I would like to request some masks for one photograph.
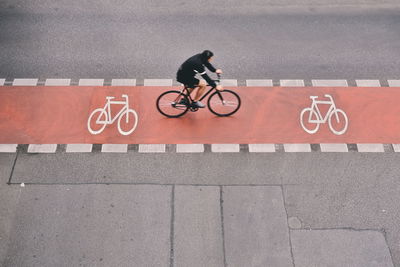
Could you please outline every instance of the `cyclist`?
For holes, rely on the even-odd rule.
[[[194,76],[197,74],[201,75],[207,82],[210,85],[214,87],[218,90],[222,90],[223,89],[221,85],[216,85],[215,81],[210,78],[205,71],[205,67],[211,71],[218,74],[222,74],[222,69],[216,69],[211,63],[214,54],[210,50],[206,50],[201,53],[193,56],[186,60],[180,67],[177,73],[177,81],[183,84],[188,88],[190,93],[191,93],[198,88],[197,92],[194,99],[193,105],[198,108],[203,108],[206,106],[199,101],[206,88],[207,84],[203,80],[199,80]]]

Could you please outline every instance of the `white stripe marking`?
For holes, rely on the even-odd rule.
[[[347,144],[342,144],[338,143],[330,144],[326,143],[324,144],[320,144],[321,150],[321,152],[348,152],[348,149]]]
[[[0,153],[15,153],[17,149],[18,144],[0,144]]]
[[[311,148],[310,144],[284,144],[284,148],[285,152],[311,152]]]
[[[13,84],[13,86],[36,86],[38,81],[38,79],[14,79]]]
[[[144,86],[172,86],[173,80],[171,79],[145,79],[144,82]]]
[[[101,152],[108,153],[127,153],[128,149],[128,145],[126,144],[103,144],[102,147]]]
[[[400,152],[400,144],[393,144],[394,151],[396,152]]]
[[[69,86],[71,81],[71,79],[46,79],[45,86]]]
[[[211,146],[211,150],[212,152],[221,153],[232,152],[230,153],[236,152],[240,152],[240,148],[239,144],[212,144]]]
[[[280,86],[283,87],[302,87],[306,86],[304,84],[304,80],[280,80]]]
[[[112,79],[112,81],[111,85],[114,86],[135,86],[136,84],[136,79]]]
[[[390,87],[400,87],[400,80],[388,80],[388,83]]]
[[[273,81],[271,80],[258,80],[252,79],[250,80],[246,80],[246,86],[262,87],[266,86],[267,87],[272,87],[273,85]]]
[[[55,153],[57,148],[57,144],[30,144],[28,147],[28,153]]]
[[[80,79],[79,82],[79,86],[103,86],[104,84],[104,79]]]
[[[312,80],[312,82],[313,86],[320,87],[347,87],[348,85],[347,80]]]
[[[68,153],[83,153],[92,152],[92,149],[93,145],[91,144],[67,144],[66,151]]]
[[[249,152],[259,153],[270,152],[276,152],[275,145],[276,144],[249,144]]]
[[[165,153],[166,149],[166,148],[165,144],[139,144],[139,153]]]
[[[4,86],[5,82],[5,79],[0,79],[0,86]]]
[[[357,144],[358,152],[384,152],[384,148],[383,144]]]
[[[356,83],[358,87],[380,87],[381,85],[379,80],[356,80]]]
[[[221,81],[221,85],[224,86],[235,86],[236,88],[237,84],[237,80],[235,79],[222,79]]]
[[[177,144],[176,147],[176,152],[179,153],[200,153],[204,152],[204,145],[202,144]]]

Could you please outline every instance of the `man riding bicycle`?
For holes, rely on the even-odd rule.
[[[207,83],[212,86],[219,90],[223,89],[221,85],[216,85],[215,81],[210,78],[205,71],[205,67],[211,71],[218,74],[222,74],[222,69],[217,69],[210,63],[213,58],[213,54],[210,50],[206,50],[201,53],[193,56],[186,60],[180,67],[177,73],[177,81],[183,84],[188,88],[191,93],[198,88],[197,92],[194,99],[193,105],[198,108],[203,108],[206,106],[199,101],[206,88]],[[195,78],[196,73],[197,74],[201,75],[206,81]]]

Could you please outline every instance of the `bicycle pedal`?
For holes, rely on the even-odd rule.
[[[195,112],[198,111],[198,108],[195,108],[191,107],[190,110],[191,112]]]

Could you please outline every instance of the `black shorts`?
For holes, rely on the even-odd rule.
[[[177,77],[177,81],[183,84],[189,88],[193,88],[198,87],[199,83],[199,80],[197,78],[191,77],[192,78]]]

